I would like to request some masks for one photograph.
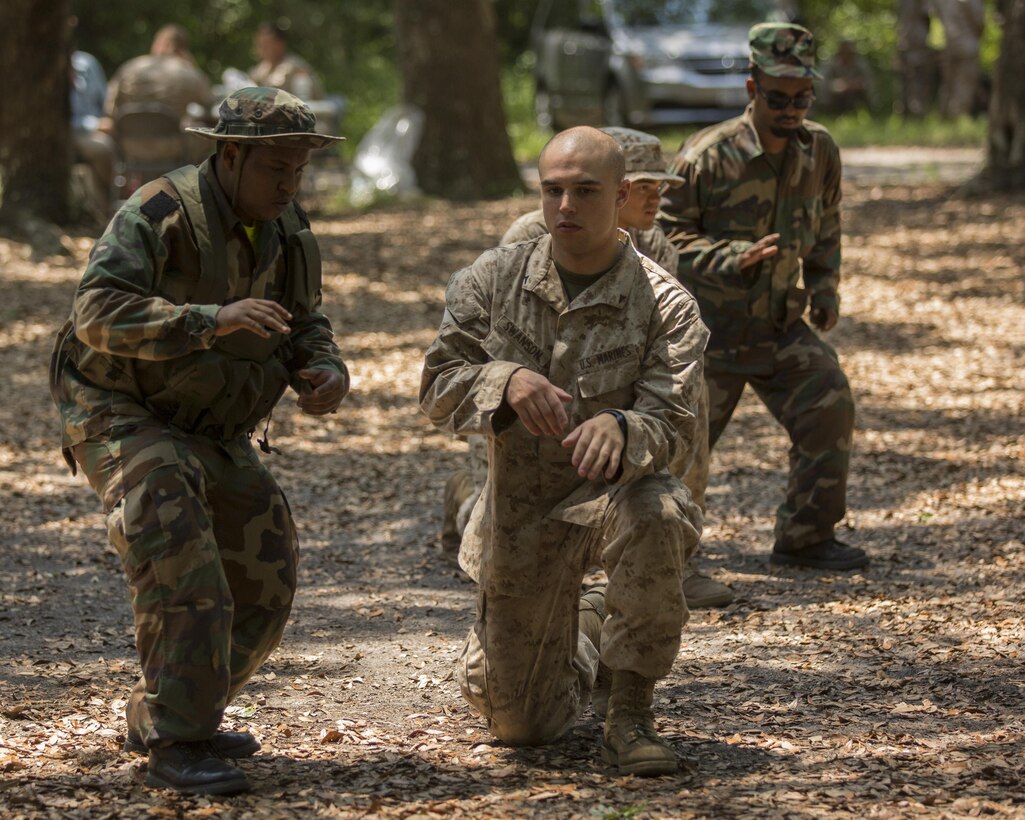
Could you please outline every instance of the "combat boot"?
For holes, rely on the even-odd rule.
[[[148,770],[144,781],[147,786],[174,789],[181,792],[195,794],[229,795],[249,790],[249,783],[243,772],[217,756],[208,741],[176,743],[165,747],[154,747],[149,750]]]
[[[471,475],[467,472],[459,471],[451,476],[446,483],[444,490],[443,503],[443,515],[440,542],[440,549],[445,560],[453,566],[458,566],[458,556],[462,534],[460,530],[458,520],[460,509],[476,490]]]
[[[607,616],[605,605],[605,596],[607,584],[601,583],[590,587],[581,597],[578,608],[579,614],[579,629],[600,652],[600,640],[602,627]],[[599,660],[596,678],[592,687],[591,704],[596,714],[604,718],[606,714],[611,685],[611,670]]]
[[[218,757],[234,759],[249,757],[255,754],[261,749],[261,745],[254,735],[248,732],[227,732],[217,731],[209,741],[212,750]],[[129,729],[122,748],[125,753],[147,754],[148,750],[139,734]]]
[[[684,596],[689,609],[715,608],[728,606],[734,599],[734,593],[729,587],[699,572],[692,559],[686,566],[683,587]]]
[[[602,756],[605,761],[617,766],[622,774],[645,776],[667,775],[677,771],[678,763],[674,750],[656,733],[652,710],[653,693],[655,681],[626,670],[615,670],[612,675],[612,684],[605,723]]]
[[[804,567],[818,569],[845,571],[863,568],[869,564],[869,558],[864,550],[833,538],[829,538],[793,552],[782,551],[777,543],[770,557],[770,563],[775,565]]]

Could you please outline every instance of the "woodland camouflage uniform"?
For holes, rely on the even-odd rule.
[[[279,642],[295,594],[298,542],[287,501],[249,442],[252,432],[289,386],[301,388],[296,372],[303,368],[330,369],[349,381],[328,321],[321,313],[319,256],[306,216],[294,204],[275,222],[256,223],[253,245],[215,176],[213,156],[197,168],[192,165],[143,186],[118,212],[93,250],[75,297],[70,319],[59,334],[51,364],[51,388],[63,422],[63,447],[72,469],[78,464],[103,502],[109,538],[122,559],[129,584],[143,674],[127,705],[129,731],[150,747],[208,739],[216,731],[228,703]],[[312,114],[292,96],[272,89],[245,89],[223,102],[217,133],[248,144],[306,146],[334,139],[303,137],[302,130],[313,125]],[[277,301],[293,314],[288,337],[274,332],[269,340],[245,331],[215,337],[215,318],[221,306],[249,296]],[[252,127],[254,110],[265,124]]]
[[[685,486],[674,475],[691,456],[701,381],[701,357],[707,335],[692,297],[669,275],[634,251],[623,231],[621,261],[569,304],[552,259],[550,236],[487,251],[473,265],[454,274],[448,286],[445,314],[436,340],[427,351],[420,392],[421,407],[438,427],[458,435],[484,435],[488,442],[488,479],[463,536],[460,564],[479,584],[478,617],[465,646],[459,676],[464,695],[488,720],[492,733],[509,743],[548,743],[566,731],[588,700],[598,667],[597,634],[587,637],[578,625],[579,586],[586,568],[600,562],[608,573],[607,616],[600,630],[601,660],[613,670],[629,670],[652,680],[666,675],[675,659],[688,610],[680,587],[685,564],[700,539],[701,513]],[[510,376],[522,366],[539,373],[574,397],[566,406],[570,430],[607,408],[622,409],[627,428],[621,476],[613,482],[580,478],[558,436],[532,436],[503,399]]]
[[[749,107],[743,115],[697,133],[684,144],[670,169],[686,179],[684,186],[664,192],[660,218],[670,240],[679,248],[679,280],[695,295],[711,335],[705,357],[705,376],[709,390],[709,439],[712,447],[727,425],[747,383],[791,435],[790,474],[785,500],[777,510],[776,553],[793,553],[833,537],[834,525],[843,518],[854,417],[853,397],[834,350],[809,329],[803,318],[808,305],[839,310],[841,165],[838,148],[824,127],[807,121],[789,141],[778,170],[762,149]],[[752,29],[766,41],[752,40],[752,61],[773,76],[815,77],[812,35],[801,27],[763,24]],[[778,254],[741,271],[739,257],[760,238],[778,231]]]

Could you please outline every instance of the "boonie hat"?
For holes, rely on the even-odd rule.
[[[252,145],[318,149],[342,141],[344,137],[321,134],[315,131],[316,117],[308,106],[297,97],[280,89],[268,87],[247,87],[234,92],[220,103],[218,122],[214,128],[190,127],[186,131],[210,139]]]
[[[815,42],[813,34],[807,29],[794,23],[760,23],[752,27],[749,32],[750,60],[752,67],[757,67],[770,76],[785,78],[807,78],[820,79],[822,75],[816,68]]]
[[[625,179],[631,180],[646,179],[668,183],[670,187],[678,187],[684,183],[684,178],[666,172],[667,163],[662,155],[661,143],[658,138],[648,133],[621,127],[607,127],[600,130],[615,139],[624,152],[626,163]]]

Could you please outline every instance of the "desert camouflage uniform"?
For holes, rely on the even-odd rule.
[[[789,143],[779,178],[762,149],[748,110],[744,115],[695,134],[684,146],[672,167],[689,183],[663,195],[662,222],[671,240],[680,247],[680,279],[696,295],[711,335],[705,359],[705,375],[709,388],[709,439],[713,447],[729,420],[747,382],[789,433],[792,443],[787,498],[777,511],[776,551],[793,552],[832,537],[835,525],[844,515],[854,409],[851,392],[834,350],[811,331],[802,319],[810,295],[811,305],[839,308],[840,224],[839,217],[841,167],[838,149],[825,128],[809,121]],[[778,254],[742,272],[738,259],[757,239],[779,231]]]
[[[129,582],[143,674],[129,701],[128,724],[150,746],[207,739],[216,731],[226,705],[277,645],[289,613],[295,589],[298,542],[286,499],[250,445],[252,429],[269,413],[288,385],[301,387],[295,372],[303,367],[329,369],[349,380],[320,307],[319,263],[305,217],[297,210],[274,222],[258,223],[254,248],[216,178],[213,159],[173,174],[178,188],[164,177],[144,186],[120,209],[94,248],[75,297],[71,318],[59,334],[51,364],[51,389],[62,416],[64,456],[80,466],[103,503],[110,540],[121,557]],[[222,304],[249,297],[277,300],[293,314],[290,334],[265,340],[245,331],[215,338],[215,317]],[[207,218],[194,225],[182,190],[196,190]],[[278,91],[267,102],[280,103]]]
[[[473,507],[483,489],[487,472],[487,444],[483,436],[470,436],[467,465],[469,469],[459,471],[448,479],[444,500],[442,535],[442,547],[448,557],[457,548]],[[670,273],[675,273],[678,257],[675,247],[668,242],[662,229],[657,225],[648,231],[626,230],[637,251],[657,263]],[[548,235],[542,211],[538,209],[523,215],[514,222],[502,237],[501,245],[510,245]],[[696,501],[704,509],[704,496],[708,472],[708,447],[697,445],[695,449],[692,469],[687,471],[688,475],[684,480]],[[699,429],[708,429],[706,425],[699,425]],[[702,407],[708,407],[706,398]]]
[[[478,616],[465,647],[459,675],[464,695],[488,720],[493,734],[507,742],[535,744],[554,740],[572,724],[594,681],[598,653],[593,643],[578,631],[579,585],[586,568],[601,561],[609,577],[606,603],[609,615],[601,634],[602,660],[611,668],[629,670],[653,679],[666,675],[675,658],[688,612],[681,585],[684,564],[700,538],[701,514],[685,486],[673,476],[690,457],[695,429],[695,410],[701,387],[701,356],[707,335],[693,299],[667,273],[634,252],[623,232],[620,263],[569,304],[551,257],[550,236],[486,252],[470,267],[456,273],[448,286],[445,315],[438,336],[427,352],[420,393],[422,409],[438,427],[459,435],[484,434],[489,441],[488,480],[465,531],[460,556],[462,566],[479,584]],[[628,426],[621,478],[612,483],[580,479],[558,437],[530,435],[502,399],[510,376],[521,367],[531,368],[574,397],[567,407],[571,429],[605,409],[622,409]]]
[[[296,55],[289,53],[276,66],[264,61],[250,69],[249,76],[258,85],[279,88],[306,100],[320,100],[323,96],[323,88],[320,79],[308,62]]]
[[[116,71],[108,87],[104,109],[107,116],[115,119],[126,107],[149,104],[162,104],[181,122],[187,122],[189,105],[196,104],[206,113],[216,102],[209,80],[190,60],[175,55],[143,55],[127,62]],[[135,161],[165,161],[182,157],[181,136],[175,128],[172,133],[160,135],[153,134],[147,139],[133,138],[129,144],[122,144],[122,150],[129,152]],[[203,141],[186,138],[187,161],[200,162],[206,154]],[[125,136],[115,132],[115,137],[123,142]]]
[[[707,440],[707,391],[702,391],[698,406],[698,416],[701,422],[697,426],[692,457],[680,477],[687,486],[696,502],[704,510],[709,467],[709,450]],[[655,262],[669,273],[676,274],[679,257],[676,247],[669,242],[661,226],[657,225],[648,230],[625,229],[638,252]],[[501,244],[507,245],[548,234],[541,209],[519,217],[502,237]],[[481,453],[481,448],[475,448],[471,439],[471,458]],[[474,465],[473,476],[478,476],[482,472],[479,466]]]

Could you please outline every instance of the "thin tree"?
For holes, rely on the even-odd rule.
[[[413,161],[419,187],[426,193],[448,199],[468,199],[504,196],[522,187],[508,135],[501,93],[498,50],[493,11],[488,0],[395,0],[394,6],[400,67],[405,101],[420,108],[425,114],[423,135]]]
[[[1000,54],[994,71],[992,95],[989,112],[989,122],[987,166],[983,174],[983,184],[996,189],[1025,189],[1025,47],[1025,0],[1000,0],[998,6],[1003,22],[1003,30]]]
[[[56,223],[67,221],[68,213],[68,196],[71,153],[69,123],[70,43],[69,0],[1,0],[0,5],[0,187],[0,221],[23,225],[31,216]]]

